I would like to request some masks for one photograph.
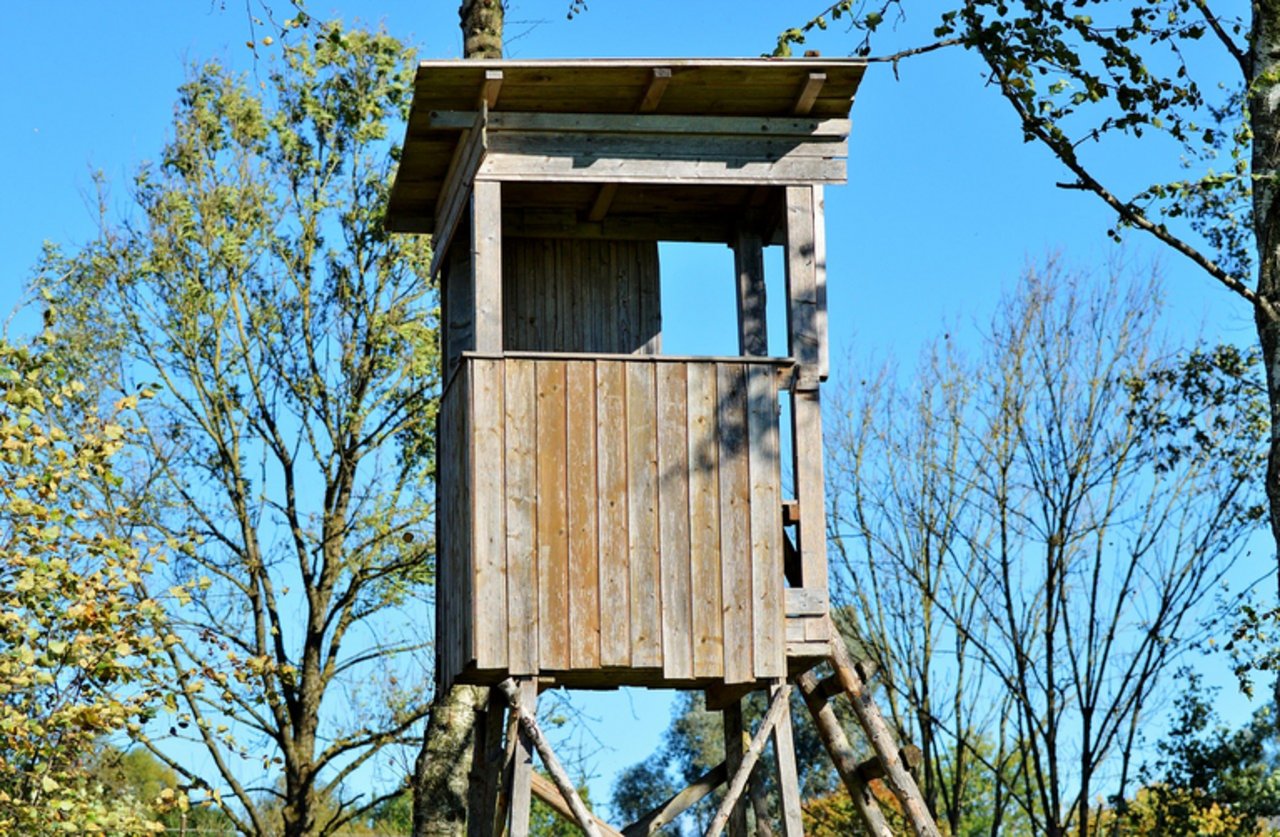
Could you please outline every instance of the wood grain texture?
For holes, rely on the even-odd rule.
[[[801,561],[802,587],[820,596],[828,595],[828,572],[826,554],[825,503],[821,410],[818,390],[795,390],[792,394],[793,471],[795,482],[795,495],[799,503],[800,521],[797,527],[797,546]],[[823,640],[827,638],[824,620],[809,620],[808,640]]]
[[[497,352],[503,349],[502,255],[501,204],[501,184],[494,182],[476,182],[473,187],[471,227],[472,231],[471,254],[475,306],[474,321],[476,350],[484,352]]]
[[[747,454],[749,443],[746,426],[746,387],[745,370],[741,364],[721,364],[716,367],[718,396],[718,433],[720,452],[719,486],[720,490],[720,533],[722,557],[722,609],[724,616],[724,677],[727,684],[754,680],[752,618],[751,608],[753,604],[750,527],[750,483]]]
[[[661,568],[662,636],[663,674],[672,679],[687,679],[693,677],[691,564],[690,559],[690,503],[688,461],[687,378],[685,365],[678,363],[655,364],[657,392],[657,471],[659,490],[659,535]]]
[[[768,354],[766,312],[766,293],[763,256],[763,239],[758,233],[741,230],[736,234],[733,244],[736,277],[739,353],[748,356],[763,356]]]
[[[599,499],[598,511],[599,531],[601,611],[601,665],[606,666],[627,666],[631,664],[630,588],[627,481],[627,426],[625,364],[617,361],[601,361],[596,367],[597,439],[597,456]]]
[[[506,668],[508,660],[506,533],[506,480],[505,475],[506,445],[505,368],[502,360],[470,360],[471,469],[474,488],[468,499],[472,522],[472,558],[470,563],[474,574],[474,650],[477,666],[482,669]]]
[[[535,363],[536,407],[537,510],[537,573],[539,669],[564,669],[569,667],[569,543],[567,477],[567,428],[565,364],[550,361]]]
[[[507,238],[503,245],[503,306],[505,347],[509,351],[611,353],[656,352],[661,330],[658,251],[656,241],[628,241],[546,238]]]
[[[535,374],[533,361],[509,360],[505,362],[506,378],[506,469],[506,536],[509,672],[515,675],[532,675],[538,672],[538,580],[536,562],[538,546],[537,536]]]
[[[749,365],[746,369],[746,417],[750,490],[749,509],[751,540],[752,605],[754,668],[756,678],[785,677],[784,617],[785,605],[777,405],[777,397],[772,371],[765,367]]]
[[[657,421],[654,365],[649,364],[626,364],[628,523],[630,574],[630,604],[632,665],[636,667],[660,667],[662,663],[661,595],[658,518]]]
[[[566,410],[568,449],[569,594],[570,664],[571,668],[594,668],[600,665],[601,638],[597,487],[595,363],[580,360],[566,362]]]
[[[699,677],[718,678],[724,674],[722,606],[719,471],[720,449],[717,433],[717,378],[714,364],[689,363],[687,369],[688,405],[688,469],[690,489],[690,551],[694,674]]]
[[[811,371],[816,373],[821,359],[821,341],[815,255],[813,186],[795,186],[786,188],[786,237],[785,274],[786,278],[789,354],[802,365],[801,375]]]

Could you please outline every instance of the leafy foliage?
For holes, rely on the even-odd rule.
[[[1158,759],[1141,770],[1145,785],[1134,800],[1119,808],[1131,828],[1139,833],[1174,835],[1210,834],[1251,835],[1274,832],[1259,826],[1262,822],[1280,815],[1280,766],[1276,760],[1277,731],[1271,707],[1261,707],[1247,724],[1233,731],[1220,724],[1212,703],[1215,690],[1204,687],[1198,674],[1184,671],[1187,687],[1178,699],[1169,735],[1157,744]]]
[[[155,382],[156,400],[144,414],[142,444],[130,449],[132,480],[119,491],[135,495],[144,532],[177,554],[141,581],[173,615],[165,661],[177,694],[169,718],[147,728],[143,740],[158,758],[225,811],[239,829],[264,833],[280,825],[286,834],[330,833],[379,803],[379,796],[350,796],[341,783],[386,747],[406,743],[426,710],[426,638],[392,613],[431,582],[430,495],[437,374],[435,292],[427,278],[429,251],[424,238],[390,237],[381,225],[397,152],[389,134],[406,113],[412,89],[412,54],[392,37],[330,25],[291,28],[278,60],[256,90],[215,63],[198,68],[179,92],[172,137],[157,160],[134,178],[132,212],[121,220],[104,210],[100,238],[69,257],[51,250],[40,276],[78,369],[108,392],[134,392],[138,381]],[[244,782],[237,763],[260,758],[260,773],[281,780],[282,805],[270,807]],[[193,741],[209,754],[217,776],[197,770],[167,739]]]
[[[101,786],[91,769],[100,737],[137,729],[152,714],[158,695],[150,680],[162,652],[155,628],[163,619],[158,602],[137,592],[156,550],[141,551],[115,525],[133,509],[100,509],[88,487],[94,480],[117,481],[111,464],[128,441],[136,397],[123,398],[106,416],[90,415],[74,426],[57,420],[58,409],[85,389],[56,360],[56,354],[0,344],[0,832],[34,834],[96,830],[159,831],[159,823]]]

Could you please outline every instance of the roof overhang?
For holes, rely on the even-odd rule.
[[[392,231],[440,233],[441,217],[459,208],[448,206],[474,177],[521,181],[703,184],[735,187],[784,182],[837,182],[843,179],[843,143],[850,106],[866,65],[858,59],[611,59],[520,61],[497,60],[429,61],[420,63],[400,165],[390,199],[386,224]],[[608,166],[611,152],[624,155],[628,136],[644,136],[645,159]],[[697,134],[719,160],[692,159],[680,149],[697,147]],[[584,153],[580,139],[590,136],[590,150]],[[536,165],[524,161],[540,155],[546,162]]]

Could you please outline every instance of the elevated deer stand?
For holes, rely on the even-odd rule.
[[[774,740],[785,834],[803,833],[788,700],[796,684],[870,831],[888,833],[864,780],[883,775],[918,834],[936,834],[912,777],[829,618],[819,389],[828,374],[823,185],[844,182],[849,108],[864,65],[830,60],[424,62],[419,70],[403,155],[388,214],[389,230],[433,234],[433,272],[441,275],[444,384],[438,431],[437,685],[443,691],[458,683],[494,686],[477,731],[469,833],[526,835],[532,793],[593,834],[620,833],[588,814],[537,728],[534,711],[540,687],[705,689],[709,706],[724,713],[726,762],[621,833],[650,834],[723,783],[729,789],[708,833],[747,834],[744,788],[768,738]],[[739,353],[728,358],[662,355],[658,241],[722,242],[734,249]],[[765,325],[764,246],[785,247],[787,355],[769,357]],[[826,700],[847,693],[880,763],[859,766]],[[740,699],[756,688],[770,690],[771,708],[748,743]],[[782,484],[781,433],[789,432],[795,482]],[[548,782],[531,770],[535,747],[556,781]],[[790,428],[779,427],[779,398],[790,400]],[[825,660],[836,673],[821,683],[810,670]]]

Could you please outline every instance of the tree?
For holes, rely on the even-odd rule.
[[[721,763],[725,757],[723,718],[720,712],[707,710],[701,693],[682,692],[673,710],[673,717],[660,746],[651,756],[621,772],[615,780],[612,790],[612,807],[624,820],[635,821]],[[829,792],[835,787],[835,777],[815,730],[808,722],[803,705],[798,697],[793,699],[791,714],[797,721],[793,727],[796,758],[802,795],[815,796]],[[769,758],[762,758],[752,774],[747,793],[755,833],[762,836],[774,834],[773,823],[780,820],[780,806]],[[705,830],[723,793],[722,787],[682,815],[671,828],[692,822],[696,834]],[[757,690],[744,700],[744,722],[749,723],[764,716],[768,708],[765,693]]]
[[[1134,800],[1117,805],[1128,829],[1137,833],[1169,835],[1217,834],[1250,835],[1274,832],[1260,828],[1260,822],[1280,816],[1280,770],[1274,752],[1277,732],[1271,707],[1260,708],[1249,722],[1234,731],[1222,725],[1211,703],[1215,689],[1207,689],[1194,672],[1184,671],[1185,689],[1178,699],[1169,734],[1157,744],[1158,757],[1153,765],[1144,764],[1141,773],[1144,784]]]
[[[1012,108],[1026,140],[1047,149],[1068,173],[1060,187],[1094,195],[1116,213],[1116,226],[1140,230],[1192,262],[1204,276],[1240,299],[1253,313],[1266,378],[1271,429],[1265,482],[1271,528],[1280,562],[1280,207],[1275,200],[1280,158],[1280,2],[1261,0],[1249,6],[1202,0],[1142,0],[1128,4],[1078,0],[1069,3],[1034,0],[966,0],[942,6],[931,43],[908,45],[886,61],[955,45],[978,55],[988,82]],[[777,44],[780,55],[834,17],[849,20],[862,37],[856,51],[869,56],[873,37],[880,37],[911,6],[898,0],[864,3],[841,0],[801,26],[782,33]],[[1127,166],[1108,166],[1107,151],[1125,149],[1132,140],[1141,140],[1142,155]],[[1128,188],[1136,173],[1145,185]]]
[[[163,618],[156,600],[134,596],[134,583],[158,551],[141,549],[114,529],[115,518],[134,514],[132,509],[101,510],[86,486],[93,479],[117,480],[111,465],[128,441],[136,397],[124,398],[107,413],[84,415],[75,425],[58,420],[58,408],[84,389],[51,352],[0,343],[0,832],[28,834],[113,830],[146,833],[163,829],[155,819],[101,786],[91,768],[100,738],[137,728],[153,712],[160,695],[150,685],[148,674],[163,654],[155,627]]]
[[[835,594],[847,604],[845,628],[875,662],[899,736],[920,743],[928,799],[955,834],[971,817],[975,794],[987,793],[992,834],[1017,814],[1038,834],[1095,833],[1092,800],[1099,794],[1122,797],[1133,780],[1141,724],[1181,656],[1214,635],[1222,612],[1215,598],[1265,509],[1248,490],[1262,460],[1266,420],[1250,359],[1229,346],[1172,355],[1153,342],[1159,286],[1113,275],[1093,285],[1052,264],[1043,271],[1029,271],[993,318],[981,353],[966,359],[948,338],[928,354],[917,376],[858,385],[840,403],[828,453]]]
[[[105,210],[99,238],[68,257],[51,251],[38,282],[54,301],[59,331],[80,348],[77,361],[106,392],[131,393],[151,381],[157,397],[143,415],[144,444],[133,449],[133,481],[115,492],[136,491],[141,515],[136,530],[178,554],[139,582],[171,614],[166,675],[178,691],[169,715],[138,735],[155,756],[222,807],[237,829],[251,833],[328,834],[379,803],[379,795],[351,796],[343,782],[391,746],[407,743],[426,712],[425,638],[396,609],[431,581],[430,503],[431,435],[437,390],[435,292],[427,278],[428,244],[422,239],[389,237],[380,226],[396,153],[387,132],[404,119],[412,90],[412,54],[390,36],[329,25],[300,29],[255,91],[214,63],[198,68],[180,91],[172,134],[157,163],[142,167],[133,182],[132,210],[118,220]],[[167,741],[189,739],[204,747],[216,775],[204,775]],[[238,765],[250,757],[247,739],[262,759],[250,772]],[[269,777],[261,786],[246,783],[252,774]]]

